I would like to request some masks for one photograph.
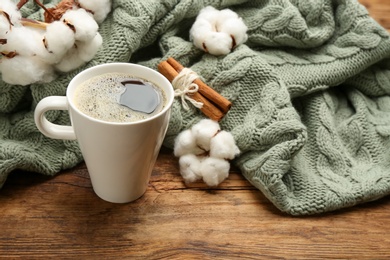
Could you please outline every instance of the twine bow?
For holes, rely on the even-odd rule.
[[[188,101],[197,108],[201,108],[203,107],[203,103],[195,100],[188,95],[198,92],[199,86],[193,81],[200,77],[195,72],[188,68],[183,68],[177,76],[173,79],[172,84],[175,90],[174,92],[175,97],[180,97],[182,105],[185,110],[189,110],[189,107],[186,101],[187,100]]]

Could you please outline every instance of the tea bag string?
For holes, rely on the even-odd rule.
[[[191,98],[188,94],[192,94],[198,92],[199,86],[193,81],[198,78],[200,77],[195,72],[188,68],[183,68],[177,76],[173,79],[172,84],[175,90],[174,92],[175,97],[180,97],[182,105],[185,110],[189,110],[189,107],[186,101],[187,100],[188,101],[197,108],[202,108],[203,104],[202,102],[199,102]]]

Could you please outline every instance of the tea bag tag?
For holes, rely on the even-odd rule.
[[[121,95],[119,101],[120,104],[125,106],[133,110],[149,114],[153,112],[156,109],[160,102],[160,99],[158,94],[154,87],[150,84],[137,80],[128,80],[121,83],[125,86],[125,91]]]

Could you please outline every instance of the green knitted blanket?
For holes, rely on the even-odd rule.
[[[104,40],[103,47],[92,61],[82,68],[62,76],[49,84],[34,84],[24,87],[0,83],[0,186],[14,169],[20,169],[51,175],[72,167],[83,160],[76,142],[49,139],[40,134],[33,121],[33,110],[39,100],[48,95],[64,95],[68,82],[80,70],[105,62],[128,61],[145,65],[156,69],[159,62],[171,56],[195,71],[210,85],[233,103],[232,108],[220,123],[222,128],[232,133],[242,153],[233,163],[239,167],[245,177],[282,211],[295,215],[315,214],[347,207],[384,197],[390,193],[390,63],[387,58],[390,54],[390,39],[388,33],[369,16],[366,9],[355,0],[265,0],[261,1],[237,0],[210,0],[206,1],[178,0],[113,0],[113,10],[99,28]],[[200,9],[208,5],[235,10],[248,26],[248,41],[226,56],[216,57],[197,49],[189,40],[189,31]],[[203,118],[197,109],[183,110],[178,100],[174,102],[171,120],[164,145],[170,147],[178,134]],[[31,1],[22,10],[25,17],[41,19],[42,11]],[[66,112],[49,113],[50,120],[64,124],[70,123]],[[47,0],[44,5],[52,6],[59,1]]]

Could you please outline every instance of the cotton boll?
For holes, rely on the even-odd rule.
[[[194,149],[196,145],[195,139],[190,129],[182,131],[177,137],[176,137],[174,145],[174,154],[177,158],[186,154],[191,154]]]
[[[89,41],[93,39],[96,35],[98,30],[98,25],[91,14],[86,11],[85,9],[81,8],[79,9],[73,10],[69,10],[65,12],[63,16],[61,17],[61,21],[68,23],[69,23],[74,27],[75,31],[75,39],[78,41]]]
[[[190,30],[190,38],[196,47],[217,56],[221,55],[225,55],[229,53],[233,45],[233,41],[229,34],[218,32],[217,23],[220,12],[216,9],[210,6],[208,6],[201,10],[196,20]]]
[[[15,27],[20,26],[20,20],[22,16],[14,2],[9,0],[1,0],[0,5],[0,39],[7,39],[9,34],[11,31],[11,26]]]
[[[190,129],[188,129],[183,131],[176,137],[174,147],[174,154],[177,158],[178,157],[188,154],[193,154],[198,155],[203,153],[206,152],[197,146],[195,138]]]
[[[98,33],[92,41],[88,42],[76,42],[74,47],[70,49],[59,63],[55,65],[56,69],[62,72],[68,72],[79,67],[92,59],[96,54],[98,50],[102,43],[102,36]]]
[[[224,131],[220,131],[217,135],[212,138],[210,142],[210,156],[215,158],[226,159],[230,159],[228,160],[235,159],[233,158],[240,153],[239,148],[236,146],[235,141],[231,133]]]
[[[219,11],[216,17],[216,27],[219,29],[222,24],[227,20],[231,19],[234,20],[239,18],[238,14],[233,11],[229,9],[224,9]]]
[[[205,36],[209,34],[213,30],[212,26],[210,22],[204,19],[197,19],[193,25],[190,30],[190,39],[194,44],[198,48],[203,50],[206,51],[205,46],[203,45],[205,40]]]
[[[89,61],[94,57],[101,46],[103,41],[102,37],[98,32],[93,39],[94,40],[92,40],[88,42],[81,42],[77,45],[80,50],[79,54],[81,59],[85,61],[85,62]]]
[[[98,0],[100,1],[92,0],[79,0],[79,4],[84,8],[93,12],[93,16],[95,20],[99,24],[103,22],[108,14],[111,10],[111,0]]]
[[[61,60],[66,53],[74,46],[75,42],[74,32],[67,25],[62,22],[58,21],[54,21],[47,26],[45,35],[44,36],[46,48],[46,51],[43,58],[48,62],[52,64],[57,63]]]
[[[7,35],[11,28],[10,26],[11,26],[8,19],[0,13],[0,39],[6,39]]]
[[[219,31],[223,32],[229,35],[234,38],[234,47],[243,43],[246,42],[247,38],[248,38],[247,33],[246,34],[248,28],[247,27],[241,18],[236,18],[238,19],[229,19],[224,21],[219,27]]]
[[[223,159],[222,159],[210,157],[205,159],[201,162],[200,169],[201,174],[205,183],[210,186],[216,186],[218,185],[224,180],[228,177],[229,173],[230,166],[229,162]]]
[[[14,26],[20,26],[19,20],[21,17],[20,13],[17,13],[11,16],[7,11],[6,14],[1,11],[0,10],[0,39],[6,39],[11,30],[11,27]],[[16,20],[15,17],[15,16],[17,16]],[[1,6],[0,9],[1,10]]]
[[[85,62],[85,61],[79,58],[78,53],[79,52],[77,48],[73,48],[67,52],[61,61],[57,64],[55,64],[55,69],[62,72],[68,72],[77,68],[86,63]]]
[[[192,133],[196,141],[197,145],[203,149],[205,151],[209,151],[210,149],[210,141],[212,137],[220,131],[220,128],[219,123],[210,119],[204,119],[195,124],[191,129]]]
[[[229,54],[233,48],[240,44],[244,43],[248,37],[246,33],[247,31],[247,27],[243,21],[238,15],[238,14],[229,9],[225,9],[220,11],[210,6],[209,6],[201,10],[190,31],[190,38],[195,46],[211,54],[216,56]]]
[[[2,76],[3,81],[10,84],[21,85],[28,85],[33,83],[42,82],[50,82],[55,78],[55,74],[53,70],[52,66],[47,63],[36,57],[27,57],[18,55],[12,58],[5,58],[1,59],[0,65],[0,69]]]
[[[202,158],[192,154],[187,154],[180,157],[179,162],[180,168],[180,172],[182,176],[186,183],[190,183],[198,180],[202,178],[202,176],[200,172],[200,166]]]
[[[7,44],[3,45],[0,45],[0,50],[3,52],[16,52],[22,56],[33,56],[44,51],[44,45],[42,40],[43,38],[43,31],[34,29],[27,27],[21,26],[19,27],[13,27],[11,31],[7,35]]]
[[[207,34],[204,40],[204,45],[209,53],[216,56],[224,55],[229,54],[233,46],[233,41],[230,35],[226,34],[227,33],[215,32],[209,32],[211,33]]]
[[[20,24],[19,20],[20,20],[22,16],[17,7],[16,3],[12,2],[14,1],[6,0],[1,0],[0,5],[0,10],[1,10],[7,13],[9,17],[12,24],[16,26],[16,25]],[[0,12],[0,16],[2,16],[1,14]],[[8,19],[7,22],[8,24]]]
[[[218,16],[220,11],[211,6],[208,6],[200,10],[199,15],[198,13],[197,19],[204,19],[213,24],[214,24],[217,22]]]

